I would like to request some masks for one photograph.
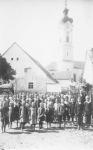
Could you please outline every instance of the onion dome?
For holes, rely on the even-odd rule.
[[[64,14],[64,18],[62,20],[63,24],[64,23],[68,22],[73,23],[73,19],[69,17],[68,18],[68,13],[69,9],[65,8],[63,12]]]

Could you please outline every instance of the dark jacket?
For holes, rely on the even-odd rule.
[[[92,106],[90,101],[90,103],[86,102],[84,104],[84,113],[87,114],[91,114],[92,110]]]
[[[82,115],[83,113],[83,104],[82,103],[78,103],[77,101],[75,108],[75,114],[78,115]]]

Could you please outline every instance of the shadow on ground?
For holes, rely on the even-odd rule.
[[[21,127],[15,128],[13,128],[9,131],[5,133],[16,135],[19,134],[26,134],[39,133],[59,133],[59,131],[64,130],[62,131],[67,130],[71,130],[72,132],[72,129],[75,130],[77,129],[77,126],[66,126],[64,129],[63,125],[61,128],[57,127],[44,128],[40,129],[38,128],[40,127],[36,127],[35,131],[32,126],[32,129],[31,126],[25,126],[25,129],[24,127],[23,131],[19,128]],[[87,128],[83,127],[83,130],[86,131],[92,132],[93,131],[93,127],[89,128]]]

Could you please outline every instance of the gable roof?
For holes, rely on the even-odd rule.
[[[29,58],[42,70],[47,76],[48,77],[53,81],[56,83],[58,83],[58,81],[52,77],[50,73],[36,60],[29,54],[20,46],[19,47],[19,43],[18,45],[15,41],[2,55],[3,57],[10,49],[11,48],[15,45],[17,45]]]

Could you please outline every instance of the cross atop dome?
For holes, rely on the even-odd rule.
[[[67,16],[69,9],[67,9],[67,0],[65,0],[65,8],[63,12],[66,16]]]
[[[65,0],[65,8],[67,8],[67,0]]]

